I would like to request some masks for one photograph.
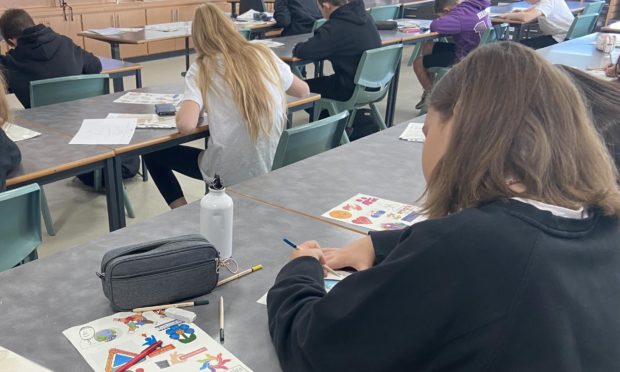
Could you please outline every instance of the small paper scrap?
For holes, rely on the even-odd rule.
[[[400,139],[413,142],[425,142],[425,136],[422,129],[423,129],[424,123],[409,123],[406,128],[402,133],[399,138]]]
[[[266,39],[257,39],[250,41],[254,43],[259,43],[271,48],[279,47],[284,45],[283,43],[270,40]]]
[[[138,129],[172,129],[176,128],[175,116],[159,116],[155,114],[139,114],[117,113],[111,113],[106,117],[109,119],[136,119]]]
[[[17,142],[30,139],[41,135],[41,133],[20,126],[15,124],[7,123],[2,127],[7,135],[13,142]]]

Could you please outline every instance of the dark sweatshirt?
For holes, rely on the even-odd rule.
[[[40,24],[26,29],[17,41],[17,46],[8,52],[6,56],[0,56],[0,64],[7,78],[9,90],[15,94],[24,107],[29,108],[30,104],[29,89],[31,81],[65,76],[100,73],[102,69],[101,62],[97,57],[74,44],[70,38],[56,33],[51,29]]]
[[[4,130],[0,128],[0,192],[5,190],[6,186],[6,180],[8,176],[21,162],[21,152],[17,146],[6,134]]]
[[[307,33],[311,32],[315,21],[322,18],[316,0],[276,0],[274,8],[274,17],[278,25],[283,28],[282,36],[286,36]]]
[[[282,269],[268,295],[269,328],[281,365],[285,371],[473,371],[521,372],[526,371],[620,371],[620,229],[618,220],[603,216],[597,209],[591,209],[589,218],[581,220],[562,218],[524,203],[512,200],[461,211],[445,218],[422,222],[404,230],[370,233],[377,257],[374,268],[350,275],[326,294],[323,285],[323,271],[316,258],[304,257],[293,260]]]
[[[367,13],[362,0],[355,0],[336,9],[330,16],[329,20],[314,32],[314,36],[307,41],[299,44],[294,48],[293,55],[306,60],[330,60],[335,74],[330,77],[335,80],[330,88],[336,91],[326,97],[341,100],[346,100],[350,98],[354,89],[354,78],[362,53],[367,50],[381,47],[381,40],[373,20]],[[325,92],[315,92],[321,94]]]

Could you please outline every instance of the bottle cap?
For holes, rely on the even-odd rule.
[[[215,190],[223,190],[224,188],[220,176],[217,174],[215,174],[213,180],[210,182],[209,187],[210,189]]]

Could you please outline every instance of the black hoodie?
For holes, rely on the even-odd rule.
[[[5,182],[8,177],[8,174],[12,172],[19,164],[21,161],[21,153],[19,149],[15,143],[7,136],[4,130],[0,128],[0,192],[5,190]]]
[[[102,69],[101,62],[97,57],[74,44],[70,38],[56,33],[51,29],[40,24],[26,29],[17,41],[17,46],[8,52],[6,56],[0,56],[0,64],[6,76],[9,90],[15,94],[24,107],[29,108],[30,104],[29,89],[31,81],[65,76],[100,73]]]
[[[343,100],[350,98],[353,92],[354,86],[353,82],[358,64],[364,51],[380,47],[381,40],[373,20],[367,13],[362,0],[354,0],[336,9],[325,24],[314,32],[314,36],[307,41],[297,45],[293,52],[294,56],[309,60],[321,60],[326,59],[330,61],[335,73],[332,77],[335,81],[333,85],[336,95],[331,94],[332,98]]]
[[[310,33],[316,20],[322,18],[316,0],[276,0],[275,3],[274,17],[278,24],[280,26],[284,28],[281,36],[286,36],[299,34]]]

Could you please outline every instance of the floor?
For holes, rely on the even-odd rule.
[[[44,186],[57,233],[56,236],[48,236],[44,230],[43,244],[39,247],[39,256],[45,256],[71,247],[108,232],[107,212],[105,195],[83,186],[78,179],[68,179]],[[143,182],[139,176],[125,182],[131,201],[135,210],[136,218],[127,220],[128,225],[136,223],[165,212],[168,208],[152,181]],[[402,123],[418,115],[414,107],[421,95],[422,90],[410,67],[405,66],[413,48],[406,45],[403,55],[402,70],[399,82],[398,100],[396,106],[395,123]],[[184,68],[184,57],[173,57],[165,59],[143,62],[143,86],[151,86],[168,83],[181,79],[180,73]],[[200,198],[204,192],[204,184],[199,181],[179,176],[187,200],[191,202]],[[308,116],[299,112],[294,119],[295,123],[304,123]],[[136,88],[133,79],[125,78],[125,89]],[[11,103],[16,109],[19,105],[12,96]],[[379,105],[380,111],[385,112],[385,101]]]

